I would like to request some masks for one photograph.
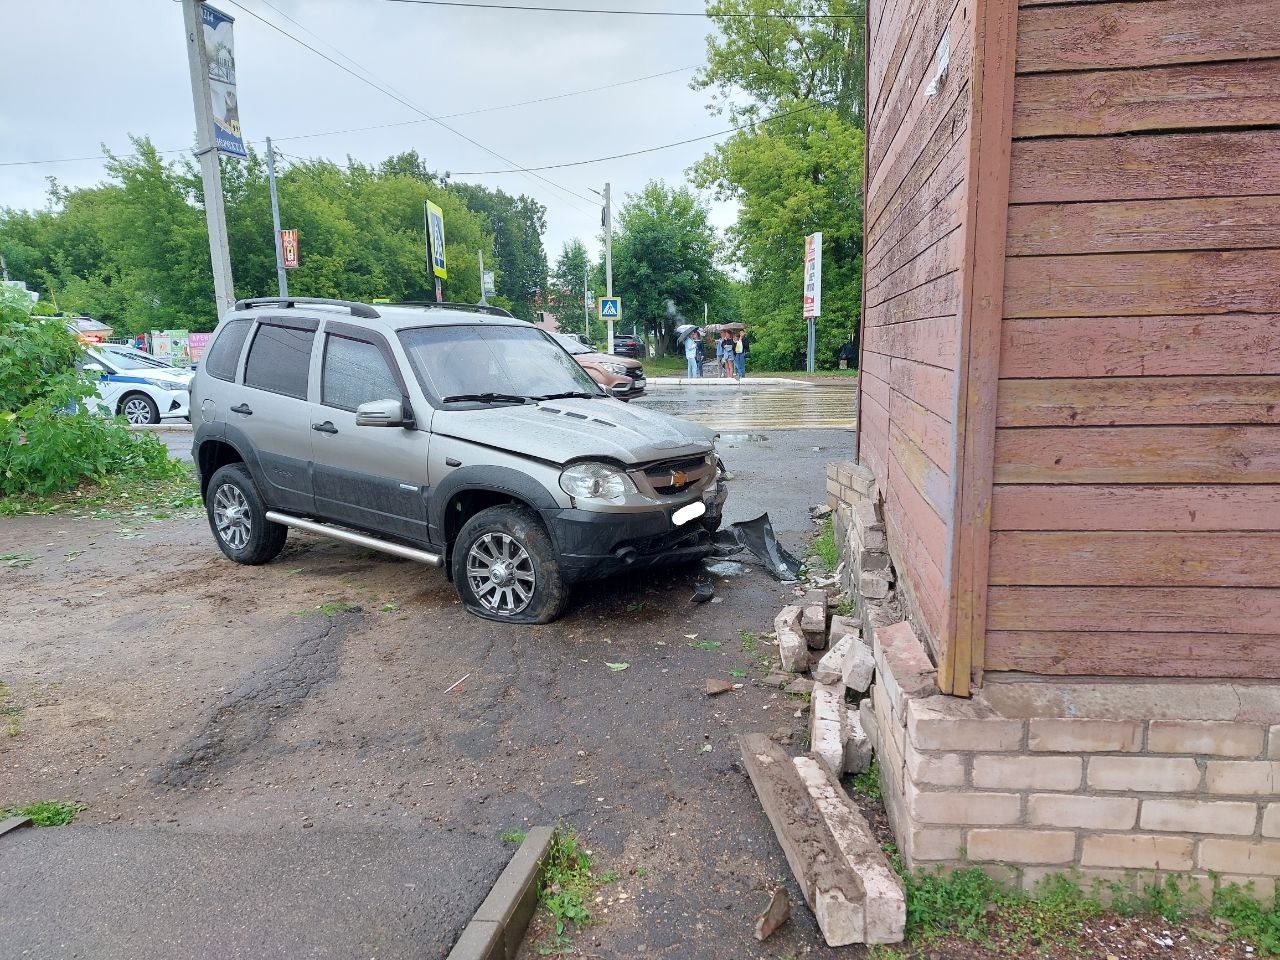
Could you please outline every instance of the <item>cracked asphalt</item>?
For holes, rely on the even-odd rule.
[[[744,574],[716,582],[719,604],[690,604],[693,570],[655,572],[584,586],[560,622],[537,627],[500,627],[467,615],[440,571],[295,532],[278,561],[260,568],[234,566],[216,550],[201,513],[155,522],[51,516],[0,520],[4,550],[36,557],[27,567],[0,567],[0,680],[20,730],[0,740],[0,808],[50,798],[84,803],[76,825],[0,836],[0,958],[443,957],[512,854],[501,834],[530,824],[563,823],[582,834],[601,869],[619,873],[594,906],[598,922],[575,937],[575,951],[592,957],[729,958],[828,955],[739,762],[733,738],[738,732],[791,730],[803,731],[798,701],[757,684],[774,649],[759,639],[792,592],[748,559]],[[733,479],[729,521],[770,513],[783,545],[800,552],[813,529],[807,507],[823,499],[826,462],[849,456],[848,430],[791,430],[737,437],[722,453]],[[764,945],[752,938],[754,918],[779,880],[788,885],[797,908],[792,921]],[[711,699],[702,688],[709,676],[741,681],[744,689]],[[325,613],[323,604],[359,608]]]

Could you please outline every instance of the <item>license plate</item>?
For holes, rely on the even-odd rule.
[[[676,510],[672,515],[672,521],[675,526],[680,526],[705,514],[707,509],[705,504],[701,501],[696,501]]]

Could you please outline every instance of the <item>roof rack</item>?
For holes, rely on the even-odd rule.
[[[514,315],[506,310],[495,306],[466,303],[426,301],[399,301],[387,306],[405,306],[418,308],[454,310],[483,313],[495,316],[516,319]]]
[[[236,301],[236,310],[242,310],[265,306],[276,306],[291,308],[297,305],[323,305],[347,308],[353,316],[369,319],[378,319],[381,315],[375,308],[363,303],[339,299],[300,297],[263,297]]]

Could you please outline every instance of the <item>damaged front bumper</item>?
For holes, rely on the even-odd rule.
[[[641,512],[597,512],[573,508],[543,511],[542,517],[558,551],[562,578],[567,584],[603,578],[627,571],[695,561],[710,555],[714,548],[710,531],[718,524],[727,495],[727,485],[719,480],[698,497],[678,500]],[[678,525],[672,517],[677,511],[699,501],[705,505],[705,514]]]

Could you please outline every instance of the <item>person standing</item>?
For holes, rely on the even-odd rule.
[[[687,364],[687,378],[695,378],[701,375],[699,355],[701,337],[699,331],[695,329],[688,336],[684,345]]]
[[[732,347],[733,351],[733,362],[736,375],[736,379],[740,382],[745,375],[745,365],[748,348],[747,349],[745,330],[738,330],[734,338]]]
[[[721,330],[717,353],[720,367],[720,376],[730,378],[734,376],[733,369],[732,334],[727,330]]]

